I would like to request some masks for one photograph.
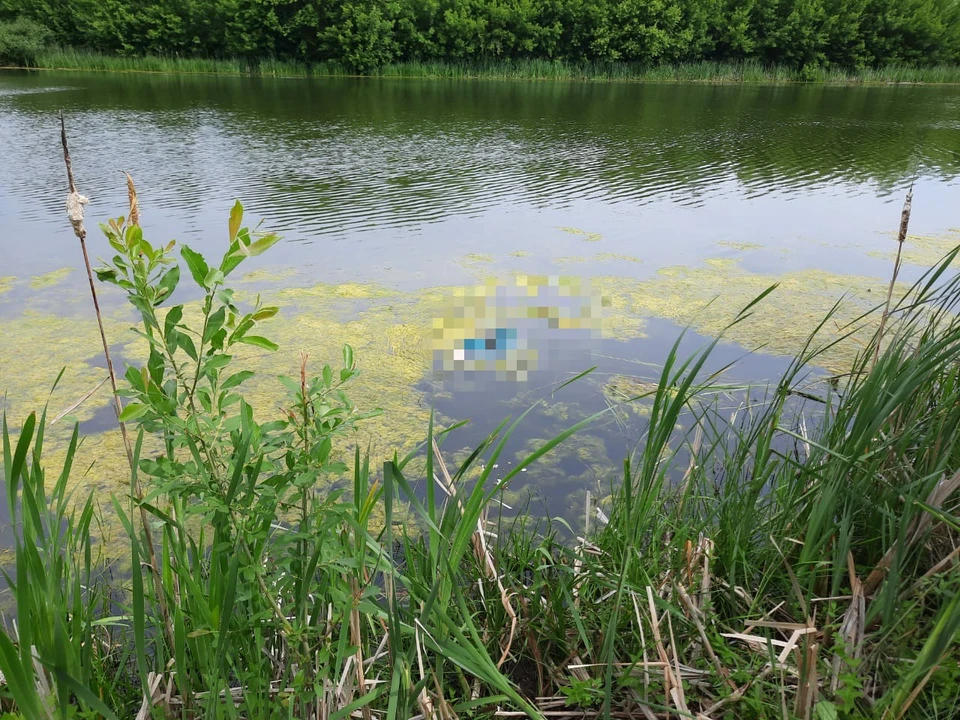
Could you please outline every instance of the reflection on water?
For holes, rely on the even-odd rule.
[[[437,285],[436,273],[450,274],[449,259],[470,251],[559,250],[550,256],[571,254],[584,240],[556,228],[578,227],[605,239],[606,248],[666,264],[691,261],[716,240],[755,240],[766,246],[809,245],[808,239],[848,241],[854,228],[859,239],[896,224],[896,209],[882,210],[892,194],[919,177],[917,219],[935,231],[954,225],[942,208],[960,167],[960,89],[939,87],[853,88],[362,80],[283,80],[252,78],[0,73],[0,214],[9,230],[45,244],[65,259],[71,258],[61,216],[63,172],[56,135],[55,111],[63,107],[69,118],[77,180],[93,201],[88,216],[102,218],[122,211],[124,169],[137,177],[147,223],[162,237],[173,236],[207,247],[219,244],[223,213],[236,196],[289,240],[281,260],[314,267],[319,280],[359,277],[397,284]],[[13,252],[12,275],[51,270],[32,250]]]

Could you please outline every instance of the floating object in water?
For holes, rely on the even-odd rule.
[[[496,380],[525,381],[531,371],[547,368],[549,361],[563,350],[600,337],[602,298],[590,292],[585,281],[577,277],[518,275],[505,282],[495,281],[459,291],[455,301],[433,324],[435,369],[441,374],[471,380],[479,373],[492,373]]]

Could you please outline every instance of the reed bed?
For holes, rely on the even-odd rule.
[[[349,381],[357,371],[351,348],[312,378],[310,358],[303,356],[299,377],[282,379],[289,393],[283,420],[260,423],[242,397],[248,372],[232,367],[231,349],[246,343],[268,351],[274,346],[261,332],[276,308],[236,308],[227,284],[231,271],[277,241],[243,227],[239,203],[230,215],[228,251],[214,264],[189,248],[150,244],[142,235],[132,183],[130,217],[103,226],[117,256],[96,275],[124,291],[138,314],[150,353],[125,373],[121,420],[135,430],[130,491],[111,499],[130,541],[130,577],[118,583],[102,572],[91,531],[99,511],[93,497],[69,498],[65,490],[79,433],[75,428],[63,467],[44,468],[45,413],[3,424],[3,471],[16,540],[15,562],[4,571],[17,614],[0,635],[1,704],[16,717],[210,718],[679,718],[955,717],[960,710],[960,671],[955,650],[960,624],[960,277],[949,273],[958,247],[911,288],[844,329],[851,337],[864,322],[878,330],[843,377],[813,379],[806,368],[836,339],[821,342],[818,327],[778,384],[745,392],[735,410],[718,400],[731,386],[704,369],[719,338],[686,359],[671,348],[654,389],[629,401],[650,404],[647,427],[611,485],[612,506],[600,508],[588,498],[581,523],[507,521],[498,510],[499,496],[522,471],[600,416],[586,418],[534,450],[496,484],[491,474],[523,416],[502,423],[458,466],[445,446],[452,428],[426,427],[419,450],[374,468],[349,431],[365,418],[349,402]],[[204,295],[200,324],[189,325],[174,299],[183,260],[185,273]],[[333,472],[352,478],[346,491],[330,492],[320,480]],[[773,287],[741,311],[733,323],[744,323]],[[147,526],[154,531],[155,559],[147,546]],[[152,437],[160,451],[143,452]]]
[[[415,60],[393,63],[371,69],[365,76],[388,78],[628,81],[658,83],[779,84],[804,82],[835,85],[920,83],[941,84],[960,84],[960,68],[950,65],[915,67],[897,65],[849,70],[836,68],[807,67],[798,69],[749,61],[734,63],[703,61],[661,66],[652,66],[634,63],[577,63],[539,59],[521,60],[493,60],[480,62],[455,62],[428,60]],[[332,77],[355,76],[354,72],[337,62],[309,63],[268,58],[253,61],[233,58],[220,59],[171,56],[120,56],[67,48],[53,48],[38,54],[35,64],[39,69],[193,74],[258,75],[272,77]]]

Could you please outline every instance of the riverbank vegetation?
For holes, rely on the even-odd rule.
[[[0,5],[0,61],[15,65],[77,67],[82,61],[103,69],[200,69],[235,70],[290,74],[338,72],[369,74],[550,77],[615,76],[674,79],[751,76],[765,68],[788,79],[819,80],[842,71],[864,79],[873,70],[896,75],[905,69],[956,65],[960,60],[960,5],[954,0],[754,0],[748,4],[699,0],[672,0],[652,3],[633,0],[553,0],[544,3],[521,0],[363,0],[359,2],[320,4],[291,0],[263,4],[252,0],[107,0],[103,2],[54,3],[49,0],[1,0]],[[88,53],[86,48],[118,60],[115,66]]]
[[[535,449],[495,483],[492,474],[522,417],[501,424],[463,461],[453,465],[446,442],[455,428],[426,424],[419,449],[374,468],[352,432],[378,410],[353,406],[348,390],[358,368],[349,345],[334,366],[303,357],[299,376],[279,379],[289,396],[278,412],[247,405],[243,389],[254,373],[238,365],[238,348],[276,349],[267,335],[276,307],[239,303],[230,287],[231,273],[277,240],[243,227],[239,203],[229,217],[227,252],[215,263],[186,246],[152,244],[142,235],[131,184],[131,213],[102,226],[116,255],[96,275],[123,291],[138,315],[144,355],[123,373],[121,419],[129,430],[130,489],[111,498],[67,492],[80,436],[75,428],[63,464],[51,468],[44,455],[47,414],[4,418],[2,463],[15,547],[5,571],[14,617],[0,634],[0,704],[15,717],[365,718],[549,717],[954,717],[960,709],[960,671],[955,646],[960,628],[960,277],[949,274],[956,248],[904,294],[844,325],[841,337],[822,342],[815,331],[778,383],[768,388],[742,388],[734,412],[717,400],[737,390],[705,369],[716,341],[685,359],[673,347],[656,382],[626,400],[648,405],[646,428],[619,476],[609,478],[613,502],[601,511],[588,498],[581,524],[505,517],[498,500],[518,475],[598,417],[584,419]],[[847,373],[812,385],[806,369],[832,344],[860,338],[864,325],[875,329]],[[129,541],[129,564],[121,571],[98,563],[97,518],[108,511],[119,516]],[[182,277],[202,295],[199,307],[174,304]],[[733,321],[741,325],[775,288],[768,288]]]
[[[611,62],[590,62],[574,63],[557,60],[520,59],[477,62],[414,61],[396,62],[367,69],[363,74],[368,77],[423,79],[557,80],[624,81],[666,83],[727,83],[772,84],[806,82],[843,85],[913,83],[960,84],[960,65],[939,65],[915,67],[899,65],[851,69],[806,66],[803,70],[781,65],[764,65],[758,61],[728,62],[703,61],[653,66],[637,63]],[[108,72],[249,75],[284,78],[335,77],[355,77],[358,71],[336,62],[307,63],[287,60],[265,59],[251,63],[247,60],[180,57],[150,55],[142,56],[108,55],[96,52],[44,47],[33,56],[29,66],[39,69]]]

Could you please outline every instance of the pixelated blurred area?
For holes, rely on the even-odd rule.
[[[562,353],[591,347],[601,334],[602,298],[590,291],[587,281],[579,277],[519,275],[506,280],[490,281],[482,285],[460,289],[442,316],[434,319],[433,330],[434,369],[442,379],[478,380],[488,378],[500,381],[526,381],[531,372],[549,369]]]

